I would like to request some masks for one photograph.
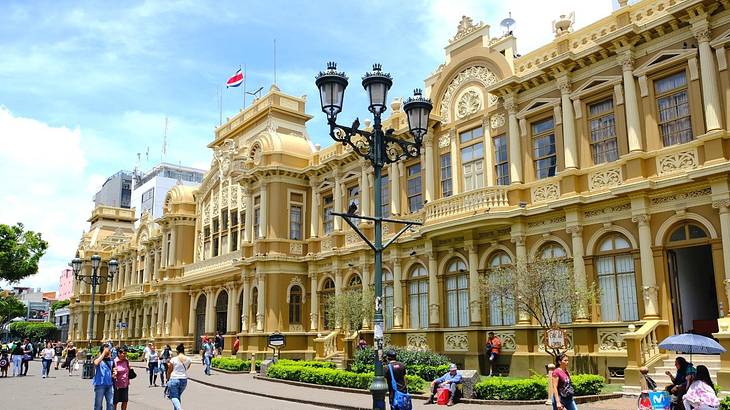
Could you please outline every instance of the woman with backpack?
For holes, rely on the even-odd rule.
[[[557,355],[556,362],[556,368],[552,373],[552,381],[555,394],[553,397],[553,403],[555,409],[562,410],[577,410],[577,406],[574,400],[574,388],[572,384],[568,370],[568,365],[569,363],[568,356],[564,353]]]
[[[169,344],[166,344],[160,356],[160,378],[161,384],[164,388],[166,385],[166,379],[169,381],[166,377],[167,372],[167,368],[172,355],[171,352],[171,348]]]

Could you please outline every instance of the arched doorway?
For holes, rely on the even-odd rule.
[[[669,284],[675,332],[680,333],[691,332],[708,336],[717,331],[718,306],[711,246],[709,242],[709,236],[705,229],[699,223],[691,222],[684,222],[673,227],[666,239]]]
[[[217,296],[215,310],[216,308],[216,331],[224,335],[227,331],[227,321],[228,299],[228,295],[227,291],[223,290]]]
[[[201,294],[198,299],[196,304],[195,311],[196,318],[195,325],[195,341],[196,351],[200,351],[202,347],[201,337],[205,332],[205,324],[206,302],[206,296],[203,294]]]

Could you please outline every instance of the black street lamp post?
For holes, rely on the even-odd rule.
[[[422,224],[418,222],[382,218],[382,207],[381,174],[383,166],[403,159],[419,157],[423,138],[427,132],[429,115],[433,105],[430,100],[422,97],[420,88],[414,91],[414,97],[408,99],[403,107],[408,120],[412,141],[400,136],[394,136],[395,129],[382,130],[381,115],[386,111],[387,93],[393,83],[390,74],[382,72],[380,64],[374,64],[372,72],[366,73],[361,82],[368,95],[370,103],[368,109],[373,115],[374,119],[372,131],[360,130],[357,118],[350,127],[338,125],[336,121],[337,115],[341,112],[345,89],[349,80],[343,72],[338,72],[334,62],[329,62],[325,72],[320,72],[316,79],[316,84],[319,89],[322,110],[327,116],[331,137],[336,141],[351,147],[356,154],[370,161],[374,170],[374,217],[355,215],[357,208],[353,202],[346,213],[331,213],[343,218],[374,252],[375,306],[374,322],[375,328],[374,334],[376,349],[374,360],[375,376],[370,389],[373,396],[373,409],[385,409],[385,397],[387,390],[382,361],[384,322],[382,307],[382,252],[412,226]],[[382,222],[392,222],[406,225],[384,245],[382,235]],[[352,220],[366,220],[374,222],[374,242],[371,242]]]
[[[117,271],[118,263],[115,259],[111,259],[108,263],[107,275],[99,275],[98,270],[101,264],[101,257],[95,254],[91,258],[92,273],[89,275],[80,273],[83,262],[77,253],[71,264],[75,279],[79,282],[83,282],[88,283],[91,287],[91,297],[87,336],[88,338],[88,346],[82,374],[82,378],[89,379],[94,377],[94,368],[91,355],[94,314],[94,310],[96,286],[105,283],[110,283]]]

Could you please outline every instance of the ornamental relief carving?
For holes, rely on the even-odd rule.
[[[460,119],[466,117],[475,113],[482,109],[482,97],[480,93],[474,89],[470,89],[461,94],[461,95],[458,99],[455,109],[456,113],[455,114],[456,118]]]
[[[627,348],[622,335],[625,331],[625,329],[617,329],[598,329],[599,351],[612,352],[625,352]]]
[[[531,188],[532,200],[534,202],[542,202],[546,201],[559,199],[560,195],[560,186],[556,183],[551,183],[542,185]]]
[[[589,175],[589,190],[591,191],[613,187],[621,185],[623,182],[621,167],[594,172]]]
[[[504,126],[505,124],[505,115],[502,113],[490,116],[490,125],[491,129],[496,129]]]
[[[333,238],[330,237],[324,238],[321,243],[321,251],[329,251],[333,249],[334,247],[334,242]]]
[[[679,200],[683,200],[697,198],[711,195],[712,191],[710,187],[704,188],[686,192],[672,193],[672,194],[651,198],[651,205],[659,205]]]
[[[495,332],[495,335],[501,340],[502,344],[502,351],[516,351],[517,347],[515,336],[515,331],[504,331],[502,332]]]
[[[347,247],[354,246],[358,246],[356,245],[360,244],[360,239],[358,235],[354,232],[348,232],[345,237],[345,242]]]
[[[407,344],[406,349],[413,351],[425,351],[429,350],[426,334],[424,333],[413,333],[407,335]]]
[[[440,137],[439,136],[438,144],[439,148],[445,148],[450,146],[450,139],[449,135],[444,135]]]
[[[290,244],[290,253],[293,254],[298,255],[302,255],[303,253],[303,244],[299,242],[293,242],[291,243]]]
[[[696,149],[686,151],[682,151],[658,157],[657,158],[657,174],[660,176],[670,174],[681,171],[694,169],[698,167],[699,165],[698,155]]]
[[[467,333],[463,332],[457,333],[444,333],[444,345],[446,351],[469,351],[469,342]]]
[[[443,123],[449,123],[452,119],[450,116],[450,109],[452,100],[461,86],[471,81],[477,81],[485,88],[497,82],[498,79],[494,73],[486,67],[482,66],[472,66],[461,72],[456,76],[448,86],[441,99],[440,113]],[[487,102],[487,106],[493,106],[497,101],[497,97],[488,93]]]
[[[459,40],[478,30],[485,25],[482,21],[476,24],[473,23],[473,19],[467,16],[463,16],[457,28],[457,32],[454,37],[450,40],[450,44]]]

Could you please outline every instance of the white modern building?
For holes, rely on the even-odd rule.
[[[179,183],[183,185],[197,185],[201,183],[206,170],[162,162],[155,166],[150,170],[144,173],[135,172],[133,180],[133,187],[131,199],[131,205],[135,210],[135,215],[138,221],[144,211],[149,211],[153,220],[162,216],[163,205],[165,196],[170,189]]]

